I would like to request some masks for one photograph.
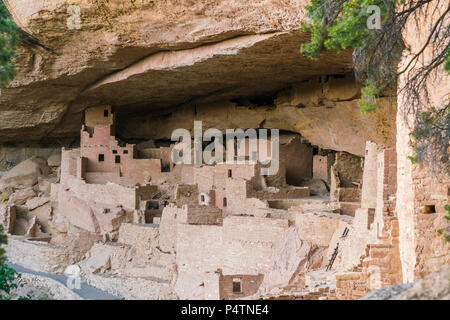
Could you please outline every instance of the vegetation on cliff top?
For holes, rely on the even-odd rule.
[[[414,118],[411,144],[415,153],[410,159],[414,162],[428,162],[432,170],[450,174],[449,152],[450,148],[450,109],[448,104],[441,106],[431,106],[424,112],[424,106],[430,105],[427,85],[434,72],[442,66],[450,73],[450,28],[448,24],[450,13],[450,4],[432,0],[311,0],[311,5],[307,6],[308,16],[312,21],[302,23],[302,30],[311,32],[311,41],[301,46],[301,52],[312,59],[317,59],[321,52],[328,50],[341,50],[349,47],[354,48],[353,59],[356,77],[363,83],[359,105],[363,113],[370,112],[378,107],[377,100],[385,91],[398,92],[404,99],[404,105],[408,106],[404,116]],[[405,69],[397,70],[404,49],[411,50],[405,46],[402,34],[407,23],[411,21],[420,26],[420,17],[435,14],[440,9],[441,13],[429,28],[429,34],[423,47],[409,59]],[[432,57],[425,64],[420,66],[425,49],[432,52]],[[397,88],[397,80],[400,75],[404,75],[405,85],[401,88]]]
[[[18,39],[17,28],[14,22],[9,18],[9,14],[3,2],[0,2],[0,87],[3,88],[15,77],[16,73],[14,59],[16,56],[16,44]]]

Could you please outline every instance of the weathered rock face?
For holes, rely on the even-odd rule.
[[[38,157],[34,157],[22,162],[16,166],[4,176],[0,180],[0,190],[10,187],[18,188],[29,187],[33,186],[37,183],[40,176],[47,176],[51,174],[51,169],[49,168],[45,159]]]
[[[400,247],[404,282],[410,282],[422,278],[426,275],[439,270],[440,266],[450,264],[449,245],[436,235],[436,230],[446,228],[448,224],[444,217],[448,214],[444,207],[450,201],[450,175],[444,173],[436,175],[428,163],[412,164],[408,157],[412,155],[411,140],[410,134],[414,128],[414,115],[407,111],[412,107],[404,95],[399,92],[399,100],[397,118],[397,142],[396,146],[398,157],[398,183],[396,209],[399,215]],[[430,8],[436,8],[432,14],[421,15],[415,20],[408,21],[404,33],[404,38],[411,51],[405,51],[403,59],[399,67],[400,70],[404,69],[416,53],[423,52],[419,57],[419,64],[412,63],[409,68],[418,70],[434,59],[433,46],[427,46],[425,50],[422,49],[427,42],[429,31],[421,26],[434,24],[445,10],[440,1],[436,0],[430,3]],[[429,103],[423,103],[421,107],[424,112],[430,106],[443,106],[449,103],[449,96],[450,78],[441,65],[432,72],[427,82]],[[403,88],[408,81],[406,72],[399,77],[399,88]],[[426,208],[430,206],[434,207],[434,214],[428,214]]]
[[[381,300],[379,299],[388,300],[450,300],[450,266],[443,266],[440,271],[429,275],[423,279],[416,282],[380,288],[380,289],[372,291],[363,298],[365,300]]]
[[[293,228],[289,228],[275,244],[273,249],[274,255],[270,270],[264,278],[259,290],[260,295],[268,292],[272,289],[288,285],[296,273],[306,272],[312,254],[318,247],[308,242],[299,240],[297,229]]]
[[[14,141],[76,137],[81,121],[83,108],[99,103],[111,103],[120,113],[127,113],[173,107],[196,99],[205,102],[247,96],[256,96],[268,92],[277,91],[315,75],[341,74],[351,69],[351,53],[328,54],[318,61],[310,61],[299,53],[299,45],[307,39],[306,35],[298,31],[298,22],[304,18],[304,0],[223,2],[225,1],[191,1],[183,0],[167,2],[134,1],[133,5],[128,1],[102,1],[80,0],[72,1],[70,5],[78,5],[81,11],[81,29],[69,29],[66,21],[72,16],[67,13],[68,3],[60,0],[40,2],[29,0],[7,0],[6,4],[18,24],[56,52],[56,55],[37,47],[20,46],[17,64],[20,74],[0,95],[0,141]],[[281,114],[280,121],[287,118]]]
[[[197,100],[172,109],[165,109],[153,112],[125,115],[121,115],[118,120],[118,131],[122,137],[138,139],[147,139],[151,137],[159,139],[170,139],[172,131],[178,128],[189,129],[193,135],[194,120],[203,120],[203,129],[216,128],[225,131],[226,128],[258,128],[279,129],[299,133],[311,143],[325,149],[330,149],[349,152],[360,156],[364,155],[365,141],[370,140],[386,146],[393,146],[395,142],[395,120],[396,104],[389,98],[380,98],[381,107],[375,112],[368,114],[362,114],[357,104],[360,88],[351,74],[345,76],[316,78],[296,84],[271,96],[204,102]]]

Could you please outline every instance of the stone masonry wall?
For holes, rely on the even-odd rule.
[[[410,104],[400,91],[398,96],[397,125],[398,181],[396,210],[398,214],[400,235],[400,251],[403,273],[403,282],[410,282],[421,278],[432,272],[437,271],[440,266],[450,263],[450,244],[445,244],[440,237],[436,237],[436,230],[448,226],[443,218],[446,214],[444,205],[450,203],[449,191],[450,179],[448,173],[432,173],[427,163],[413,165],[408,158],[412,153],[410,132],[414,129],[414,115],[409,114]],[[410,50],[406,52],[399,66],[399,70],[404,69],[415,54],[422,52],[417,63],[410,64],[410,68],[419,68],[433,60],[433,49],[431,45],[422,50],[429,36],[430,29],[422,26],[432,26],[447,8],[440,0],[433,0],[428,4],[429,8],[426,15],[420,15],[415,19],[410,19],[404,28],[403,37]],[[450,85],[450,78],[442,65],[431,73],[427,84],[429,101],[423,103],[422,110],[426,110],[429,106],[442,107],[449,102],[448,89]],[[403,87],[408,80],[407,76],[408,72],[404,72],[399,79],[399,89]],[[435,213],[427,214],[427,210],[427,206],[434,206]]]

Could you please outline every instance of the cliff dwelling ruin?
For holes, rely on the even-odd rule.
[[[305,13],[302,1],[268,1],[261,7],[248,0],[227,5],[222,1],[200,1],[191,7],[181,0],[155,6],[140,5],[118,7],[119,0],[111,4],[112,27],[97,14],[91,1],[71,1],[81,7],[83,17],[81,30],[65,30],[66,4],[62,1],[4,1],[18,25],[50,46],[57,54],[33,46],[19,45],[18,75],[0,94],[0,222],[8,235],[7,256],[10,262],[39,272],[62,274],[68,266],[78,265],[82,276],[91,286],[127,299],[261,299],[328,300],[361,299],[373,289],[419,280],[450,264],[450,246],[435,234],[438,229],[447,228],[445,207],[450,201],[450,177],[446,174],[434,175],[426,164],[410,164],[410,130],[403,115],[407,103],[391,91],[379,97],[379,109],[363,115],[357,104],[362,88],[352,72],[352,51],[330,52],[315,60],[308,60],[299,53],[299,45],[309,38],[296,24]],[[171,139],[173,131],[182,127],[194,137],[195,121],[203,121],[202,133],[214,127],[224,138],[227,129],[278,130],[279,169],[275,175],[261,175],[265,157],[274,155],[272,135],[232,140],[234,163],[196,164],[174,163],[172,155],[182,143]],[[437,100],[448,97],[449,75],[437,74],[433,96]],[[267,156],[262,156],[261,146],[267,147]],[[256,152],[249,147],[253,143],[259,147]],[[202,153],[209,143],[201,142]],[[406,38],[415,42],[413,33]]]

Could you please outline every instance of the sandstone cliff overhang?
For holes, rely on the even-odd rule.
[[[53,54],[38,47],[20,46],[17,62],[19,74],[7,88],[2,90],[0,98],[0,140],[4,142],[75,137],[82,120],[82,109],[100,103],[108,103],[121,112],[133,112],[172,107],[194,100],[210,101],[257,95],[278,90],[316,75],[341,74],[351,70],[351,52],[328,54],[318,61],[310,61],[299,53],[300,44],[308,39],[307,35],[298,31],[300,20],[304,19],[304,1],[288,0],[261,4],[250,0],[231,3],[220,1],[196,1],[194,5],[188,1],[156,2],[137,1],[132,5],[126,1],[109,1],[107,7],[98,1],[72,1],[70,5],[78,5],[80,9],[81,29],[68,29],[67,21],[73,13],[69,14],[67,1],[6,0],[6,4],[17,24],[57,53]]]

